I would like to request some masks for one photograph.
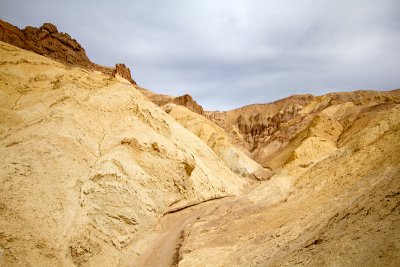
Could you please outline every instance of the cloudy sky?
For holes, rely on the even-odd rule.
[[[0,18],[22,28],[28,25],[39,27],[44,22],[53,22],[60,31],[68,33],[82,44],[91,60],[102,65],[112,66],[117,62],[123,62],[130,67],[134,78],[140,85],[159,93],[174,95],[190,94],[207,109],[225,110],[249,104],[270,102],[294,94],[309,93],[319,95],[327,92],[366,89],[388,90],[400,87],[400,0],[312,0],[278,0],[274,1],[262,0],[156,0],[106,1],[0,0]]]

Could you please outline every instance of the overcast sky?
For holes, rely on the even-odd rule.
[[[61,32],[66,32],[81,43],[91,60],[102,65],[112,66],[119,61],[129,66],[138,84],[155,92],[173,95],[190,94],[207,109],[225,110],[249,104],[270,102],[294,94],[309,93],[318,95],[328,92],[367,89],[386,90],[400,88],[400,0],[321,0],[307,1],[225,0],[164,0],[100,1],[0,0],[0,18],[22,28],[28,25],[39,27],[44,22],[50,22],[56,25]]]

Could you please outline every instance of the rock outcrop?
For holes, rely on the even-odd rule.
[[[201,140],[183,127],[145,97],[130,83],[118,76],[114,78],[80,68],[71,68],[50,59],[0,41],[0,186],[0,266],[95,266],[130,265],[138,256],[132,247],[142,243],[141,235],[154,227],[157,221],[164,214],[212,199],[238,194],[247,180],[233,173],[219,157]]]
[[[0,20],[0,41],[5,42],[50,58],[67,65],[75,66],[92,70],[100,71],[107,75],[114,76],[118,74],[133,84],[137,83],[132,79],[129,68],[128,68],[123,64],[116,64],[115,68],[106,67],[94,63],[89,60],[83,47],[74,39],[70,35],[66,33],[59,32],[56,26],[50,23],[44,23],[41,27],[37,28],[29,26],[21,30],[17,27],[10,24],[4,21]]]
[[[135,85],[136,85],[136,82],[132,79],[130,70],[129,68],[124,65],[126,64],[119,63],[121,64],[116,64],[113,73],[114,78],[117,74],[118,75],[129,81],[131,83]]]
[[[197,114],[203,115],[204,113],[202,106],[201,106],[195,101],[193,99],[190,95],[186,94],[181,96],[176,97],[173,99],[173,103],[183,106],[194,112],[199,113]]]
[[[203,115],[205,114],[203,107],[196,102],[190,95],[186,94],[181,96],[175,97],[167,95],[159,94],[153,92],[147,89],[146,89],[139,87],[139,90],[150,100],[157,105],[161,107],[162,107],[167,104],[172,103],[183,106],[196,113]]]

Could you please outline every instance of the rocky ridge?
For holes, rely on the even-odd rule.
[[[337,93],[333,93],[321,96],[303,95],[296,95],[272,103],[251,105],[225,112],[206,112],[206,117],[213,121],[225,130],[229,135],[233,143],[238,144],[245,148],[251,153],[251,157],[256,161],[265,166],[269,166],[271,160],[279,151],[284,150],[285,146],[294,138],[299,135],[308,128],[324,109],[333,106],[346,103],[353,105],[353,112],[362,112],[364,108],[371,106],[400,103],[400,90],[394,90],[385,92],[369,91],[361,91]],[[343,120],[339,122],[345,127],[352,122]]]
[[[87,69],[100,71],[105,74],[115,77],[115,75],[119,75],[134,84],[137,83],[132,79],[130,71],[124,64],[118,64],[113,68],[102,66],[91,62],[87,56],[84,48],[74,39],[69,34],[59,32],[56,26],[50,23],[45,23],[39,28],[28,26],[21,30],[7,22],[0,20],[0,41],[5,42],[50,58],[67,65],[80,67]]]

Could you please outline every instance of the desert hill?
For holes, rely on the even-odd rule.
[[[0,138],[1,226],[0,245],[2,249],[1,265],[68,265],[81,264],[96,265],[100,264],[115,265],[129,245],[136,242],[141,234],[154,225],[158,217],[171,211],[212,199],[238,194],[247,181],[233,173],[226,165],[208,146],[148,100],[126,80],[118,76],[114,78],[80,68],[66,66],[46,58],[1,42],[0,46],[1,118]]]
[[[191,225],[186,229],[180,251],[179,266],[201,266],[204,261],[211,266],[227,265],[232,266],[397,266],[400,262],[400,252],[399,247],[400,231],[400,104],[379,104],[361,108],[362,112],[355,112],[353,102],[347,102],[324,109],[302,133],[291,141],[284,150],[272,159],[281,170],[271,179],[238,200],[227,203],[201,221]],[[338,122],[350,117],[350,122],[345,128]]]
[[[223,128],[230,136],[233,142],[240,145],[245,148],[250,152],[253,159],[265,166],[270,166],[272,161],[276,162],[275,155],[284,153],[286,145],[291,141],[292,146],[295,142],[294,138],[299,141],[307,130],[318,120],[324,120],[327,116],[323,111],[327,109],[335,110],[335,107],[339,109],[340,116],[332,116],[328,119],[334,127],[339,127],[339,135],[350,127],[356,118],[366,112],[372,109],[383,109],[388,108],[400,103],[400,89],[396,90],[380,92],[376,91],[358,91],[352,92],[332,93],[321,96],[303,95],[296,95],[272,103],[251,105],[225,112],[207,112],[206,116]],[[330,131],[327,128],[322,130]],[[340,135],[335,137],[339,139]]]
[[[0,266],[400,266],[400,90],[333,93],[322,96],[296,95],[271,103],[251,105],[225,112],[206,111],[189,95],[175,97],[157,94],[136,85],[126,67],[118,65],[114,68],[103,67],[91,62],[79,43],[50,23],[38,28],[28,27],[22,30],[0,20]]]
[[[250,105],[228,111],[205,111],[189,94],[177,97],[155,93],[147,89],[137,87],[151,101],[161,107],[165,107],[169,104],[174,104],[185,107],[190,110],[203,116],[217,125],[225,131],[224,135],[228,136],[229,142],[238,146],[250,157],[255,161],[267,168],[279,169],[304,138],[308,132],[318,120],[325,120],[324,109],[340,107],[340,112],[345,114],[341,117],[335,116],[327,119],[340,128],[334,142],[339,141],[341,133],[352,125],[357,116],[372,109],[384,109],[400,103],[400,89],[389,91],[381,91],[363,90],[351,92],[330,93],[322,96],[315,96],[310,94],[302,95],[295,95],[270,103]],[[185,109],[175,107],[181,111],[174,113],[173,117],[184,126],[188,127],[187,119],[176,119],[187,115]],[[199,116],[195,117],[201,120]]]

